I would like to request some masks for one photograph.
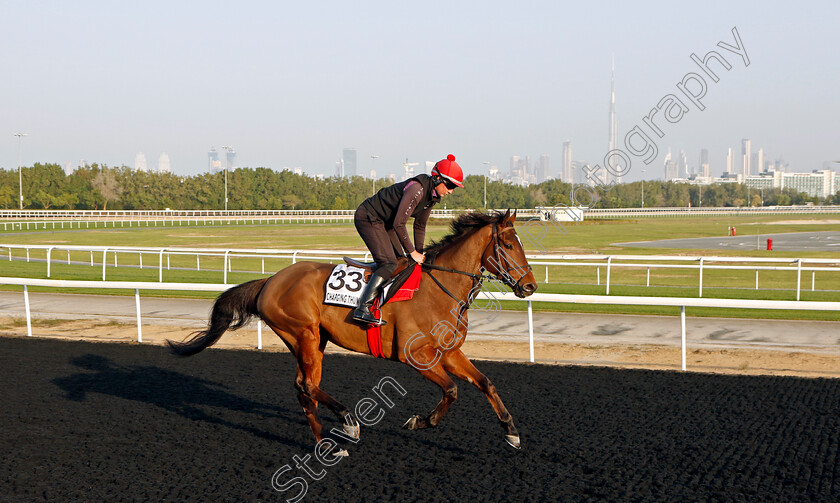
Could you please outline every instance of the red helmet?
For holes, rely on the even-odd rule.
[[[433,176],[438,176],[449,181],[459,187],[463,187],[463,175],[461,167],[455,162],[455,155],[449,154],[446,159],[437,162],[431,172]]]

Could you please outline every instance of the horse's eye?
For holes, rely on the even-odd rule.
[[[509,249],[513,249],[513,245],[509,243],[504,243],[505,248]]]

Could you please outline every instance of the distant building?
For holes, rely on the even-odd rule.
[[[72,174],[75,169],[71,162],[66,162],[64,166],[64,170],[66,176]]]
[[[700,167],[699,176],[705,178],[709,178],[710,176],[709,153],[708,149],[703,148],[700,153]]]
[[[545,181],[550,178],[550,156],[547,154],[542,154],[538,161],[538,165],[535,171],[536,179],[536,183],[541,183]]]
[[[228,169],[233,170],[237,169],[238,166],[236,161],[237,153],[233,147],[228,147],[224,150],[226,150],[226,165]]]
[[[572,184],[575,182],[574,177],[571,142],[567,140],[563,142],[562,172],[560,177],[563,182]]]
[[[751,141],[748,139],[742,139],[742,149],[741,153],[742,155],[741,174],[746,177],[751,175]]]
[[[356,176],[357,172],[357,153],[355,148],[344,148],[342,152],[343,174],[342,176],[351,177]]]
[[[840,187],[838,183],[837,175],[830,170],[815,170],[811,173],[780,173],[782,189],[789,188],[800,192],[804,192],[813,197],[815,196],[823,198],[835,194]]]
[[[208,171],[213,174],[222,170],[222,164],[220,159],[219,152],[212,145],[211,148],[208,152]]]
[[[686,154],[681,148],[678,155],[677,163],[678,167],[678,178],[689,178],[689,169]]]
[[[146,156],[141,152],[135,156],[134,170],[139,171],[144,171],[144,172],[148,170]]]
[[[293,171],[295,175],[303,175],[302,167],[295,167]]]
[[[164,151],[160,156],[158,160],[158,173],[171,173],[170,159],[168,155]]]
[[[726,159],[726,164],[725,173],[733,173],[733,152],[732,148],[728,148],[728,151]]]

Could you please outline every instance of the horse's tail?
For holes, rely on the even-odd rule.
[[[190,338],[183,342],[167,341],[170,351],[174,354],[182,356],[191,356],[216,343],[226,330],[235,330],[242,327],[252,316],[257,315],[256,300],[268,278],[264,278],[243,283],[224,292],[217,298],[213,306],[209,327],[204,330],[192,333]]]

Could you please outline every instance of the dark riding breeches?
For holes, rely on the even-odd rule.
[[[356,210],[354,217],[354,222],[356,229],[371,252],[373,260],[379,265],[373,274],[389,280],[397,268],[397,258],[404,255],[396,233],[391,229],[387,229],[384,222],[376,216],[371,216],[363,205]]]

